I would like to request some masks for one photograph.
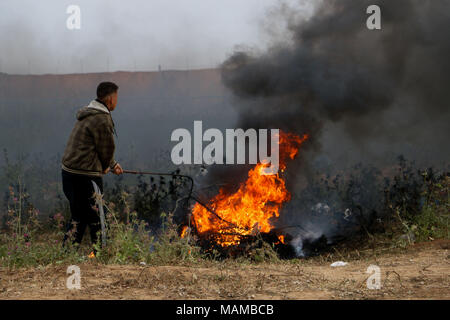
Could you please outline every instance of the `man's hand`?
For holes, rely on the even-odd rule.
[[[119,163],[117,163],[113,169],[113,173],[116,175],[119,175],[123,174],[123,170]]]

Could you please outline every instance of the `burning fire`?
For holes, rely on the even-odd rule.
[[[279,217],[281,206],[290,199],[290,194],[286,188],[285,181],[278,173],[274,175],[263,175],[260,171],[271,164],[258,163],[254,168],[249,171],[247,181],[241,184],[236,192],[232,194],[226,194],[223,189],[207,204],[214,214],[198,203],[193,207],[192,218],[199,235],[206,234],[214,235],[215,241],[223,247],[240,244],[242,237],[257,234],[258,232],[267,233],[272,229],[271,219]],[[281,172],[286,169],[286,159],[293,159],[297,155],[300,145],[308,138],[307,134],[302,137],[289,133],[280,132],[279,143],[279,155]],[[278,240],[283,242],[284,238]]]
[[[279,242],[282,242],[280,243],[285,244],[285,240],[283,239],[285,239],[284,235],[280,235],[278,236]]]
[[[180,236],[182,238],[184,238],[186,235],[188,230],[188,226],[183,226]]]

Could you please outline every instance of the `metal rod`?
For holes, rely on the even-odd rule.
[[[237,227],[236,225],[226,220],[221,217],[213,210],[206,205],[196,197],[192,196],[194,186],[194,182],[193,178],[187,175],[177,174],[167,173],[149,172],[143,171],[127,170],[123,170],[123,173],[139,175],[149,175],[166,176],[170,176],[184,178],[190,180],[191,184],[191,186],[189,192],[188,198],[192,199],[207,210],[208,211],[214,215],[219,219],[235,227]]]

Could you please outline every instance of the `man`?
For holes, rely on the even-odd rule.
[[[97,232],[101,229],[100,218],[95,206],[94,191],[92,180],[96,183],[103,193],[103,185],[102,176],[111,170],[114,174],[119,175],[123,173],[123,169],[114,159],[115,144],[114,140],[115,128],[111,113],[117,106],[118,86],[111,82],[101,82],[97,88],[97,99],[92,101],[89,105],[80,109],[77,114],[77,121],[71,133],[62,160],[62,173],[63,191],[70,204],[71,218],[64,241],[68,238],[69,231],[74,230],[74,242],[80,244],[87,226],[89,226],[92,243],[97,243]]]

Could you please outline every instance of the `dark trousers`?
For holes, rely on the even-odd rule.
[[[92,177],[84,175],[73,174],[62,170],[62,180],[64,193],[70,203],[71,219],[67,226],[67,232],[64,238],[64,244],[67,239],[69,231],[74,230],[74,243],[81,243],[86,227],[89,226],[91,239],[92,243],[96,243],[97,239],[97,232],[101,229],[99,213],[98,213],[95,199],[93,198],[94,190],[92,182],[93,181],[97,184],[103,194],[103,182],[101,177]],[[74,229],[74,223],[76,227]]]

